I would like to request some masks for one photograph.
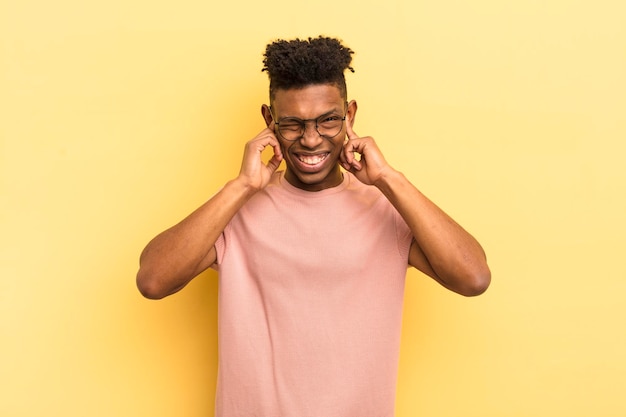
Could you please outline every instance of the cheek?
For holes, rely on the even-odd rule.
[[[346,141],[344,140],[345,136],[340,134],[338,138],[334,138],[333,143],[336,150],[336,151],[341,152],[343,149],[345,145]]]

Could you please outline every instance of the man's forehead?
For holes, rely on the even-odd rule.
[[[331,84],[322,84],[320,85],[313,85],[302,88],[294,89],[283,89],[275,91],[272,107],[278,114],[287,113],[284,115],[313,117],[320,114],[336,109],[342,109],[345,101],[342,97],[340,89],[336,86]]]

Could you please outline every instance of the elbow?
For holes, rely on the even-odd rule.
[[[152,275],[146,273],[144,270],[140,269],[136,277],[136,284],[139,291],[144,297],[148,299],[155,300],[161,299],[168,295],[158,284],[158,280],[154,279]]]
[[[483,294],[487,290],[490,285],[491,281],[491,273],[488,267],[486,265],[484,269],[473,274],[465,280],[465,285],[463,285],[459,292],[462,296],[471,297],[477,296]]]

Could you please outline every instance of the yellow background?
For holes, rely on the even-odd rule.
[[[272,39],[325,34],[342,38],[356,53],[348,83],[349,96],[359,102],[355,132],[376,137],[388,160],[478,238],[488,253],[493,275],[492,287],[480,298],[466,299],[448,292],[415,271],[409,271],[397,403],[397,417],[626,416],[623,398],[626,381],[626,265],[623,254],[626,247],[626,6],[619,0],[330,1],[216,2],[193,0],[163,1],[2,0],[0,11],[1,238],[0,253],[0,415],[8,417],[72,416],[212,416],[216,363],[216,276],[210,271],[171,298],[156,302],[142,299],[134,285],[139,253],[148,240],[202,203],[238,171],[243,144],[263,127],[259,106],[267,100],[267,77],[260,72],[263,48]]]

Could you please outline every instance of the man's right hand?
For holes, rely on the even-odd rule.
[[[224,187],[205,203],[180,222],[158,235],[148,243],[140,258],[140,269],[137,275],[137,287],[146,298],[162,298],[176,292],[182,288],[193,278],[216,262],[217,258],[215,243],[228,223],[252,194],[265,187],[283,159],[283,155],[278,141],[273,132],[273,122],[246,145],[241,170],[237,178],[226,183]],[[264,149],[272,146],[274,154],[267,164],[262,163],[261,155]]]
[[[254,138],[246,144],[242,164],[238,178],[238,180],[242,180],[245,185],[257,191],[264,188],[269,182],[272,175],[278,168],[283,158],[282,151],[273,130],[274,122],[272,121],[269,126],[262,131]],[[269,146],[273,148],[273,156],[265,165],[260,157],[264,149]]]

